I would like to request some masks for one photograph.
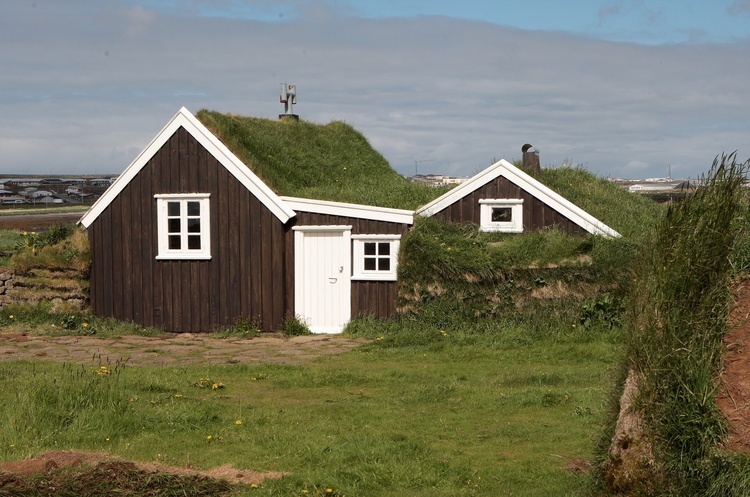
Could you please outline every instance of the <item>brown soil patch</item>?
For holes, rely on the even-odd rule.
[[[114,338],[101,338],[94,336],[44,336],[0,331],[0,361],[21,359],[79,363],[89,365],[95,357],[103,363],[123,363],[133,366],[162,366],[192,364],[274,363],[294,365],[307,363],[321,356],[340,354],[369,341],[362,338],[354,339],[338,335],[311,335],[288,338],[272,335],[246,339],[234,338],[216,338],[201,334],[181,333],[157,337],[125,336]]]
[[[750,280],[736,286],[734,290],[735,302],[730,316],[731,328],[724,339],[726,347],[725,356],[725,367],[721,377],[722,386],[716,401],[718,406],[729,421],[729,431],[730,435],[725,443],[726,447],[732,450],[750,454]]]
[[[22,477],[27,477],[49,472],[60,469],[73,469],[80,470],[105,463],[120,462],[127,462],[110,454],[99,452],[51,451],[23,461],[0,462],[0,473],[9,473]],[[225,465],[207,470],[197,470],[190,467],[176,467],[158,463],[126,461],[131,465],[140,470],[150,473],[164,473],[185,476],[201,476],[228,481],[234,483],[257,484],[266,479],[277,479],[282,477],[285,473],[277,472],[256,472],[248,470],[239,470],[229,465]]]

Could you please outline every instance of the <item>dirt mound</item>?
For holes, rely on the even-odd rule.
[[[115,491],[120,495],[149,495],[157,490],[161,492],[166,488],[180,489],[180,494],[191,495],[221,495],[231,491],[234,484],[256,485],[268,479],[277,479],[285,474],[278,472],[265,473],[239,469],[226,465],[206,470],[198,470],[188,467],[178,467],[155,463],[126,461],[106,453],[96,452],[52,451],[24,461],[0,462],[0,495],[25,495],[30,492],[36,495],[56,495],[64,490],[69,494],[77,492],[88,495],[105,495]]]

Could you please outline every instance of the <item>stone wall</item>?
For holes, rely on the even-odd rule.
[[[0,268],[0,309],[1,309],[10,302],[12,291],[14,274],[10,269]]]
[[[88,282],[80,278],[80,274],[76,271],[32,269],[22,274],[17,273],[11,269],[5,268],[0,268],[0,309],[10,304],[29,304],[33,305],[46,301],[52,302],[51,312],[60,311],[64,312],[84,309],[88,304]]]

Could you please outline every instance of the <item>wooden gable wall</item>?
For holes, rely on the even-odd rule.
[[[503,176],[499,176],[471,193],[463,197],[434,215],[436,218],[452,222],[472,222],[480,225],[480,199],[523,199],[523,221],[524,231],[533,231],[548,227],[556,226],[563,231],[576,235],[587,235],[588,232],[572,221]]]
[[[293,286],[293,276],[287,272],[285,261],[292,256],[286,233],[289,229],[237,180],[183,128],[179,128],[124,189],[88,228],[92,248],[91,303],[95,314],[179,332],[210,331],[219,326],[232,325],[241,315],[256,320],[264,330],[279,330],[292,305],[288,297]],[[155,193],[210,193],[211,259],[202,261],[184,260],[157,260],[157,219]]]
[[[353,281],[351,283],[351,314],[352,318],[367,315],[372,315],[376,317],[389,317],[395,313],[396,291],[396,281]],[[297,226],[311,226],[315,225],[326,226],[339,225],[352,226],[352,235],[363,234],[394,234],[403,235],[409,228],[409,224],[383,221],[379,221],[343,216],[305,212],[297,210]],[[293,243],[291,236],[286,243]],[[293,267],[293,259],[289,262]]]

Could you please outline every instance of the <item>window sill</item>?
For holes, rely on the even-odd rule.
[[[158,255],[154,258],[157,260],[210,260],[212,255],[198,254],[168,254],[166,255]]]
[[[353,275],[351,278],[352,281],[397,281],[397,276],[392,274],[366,274],[364,275]]]

